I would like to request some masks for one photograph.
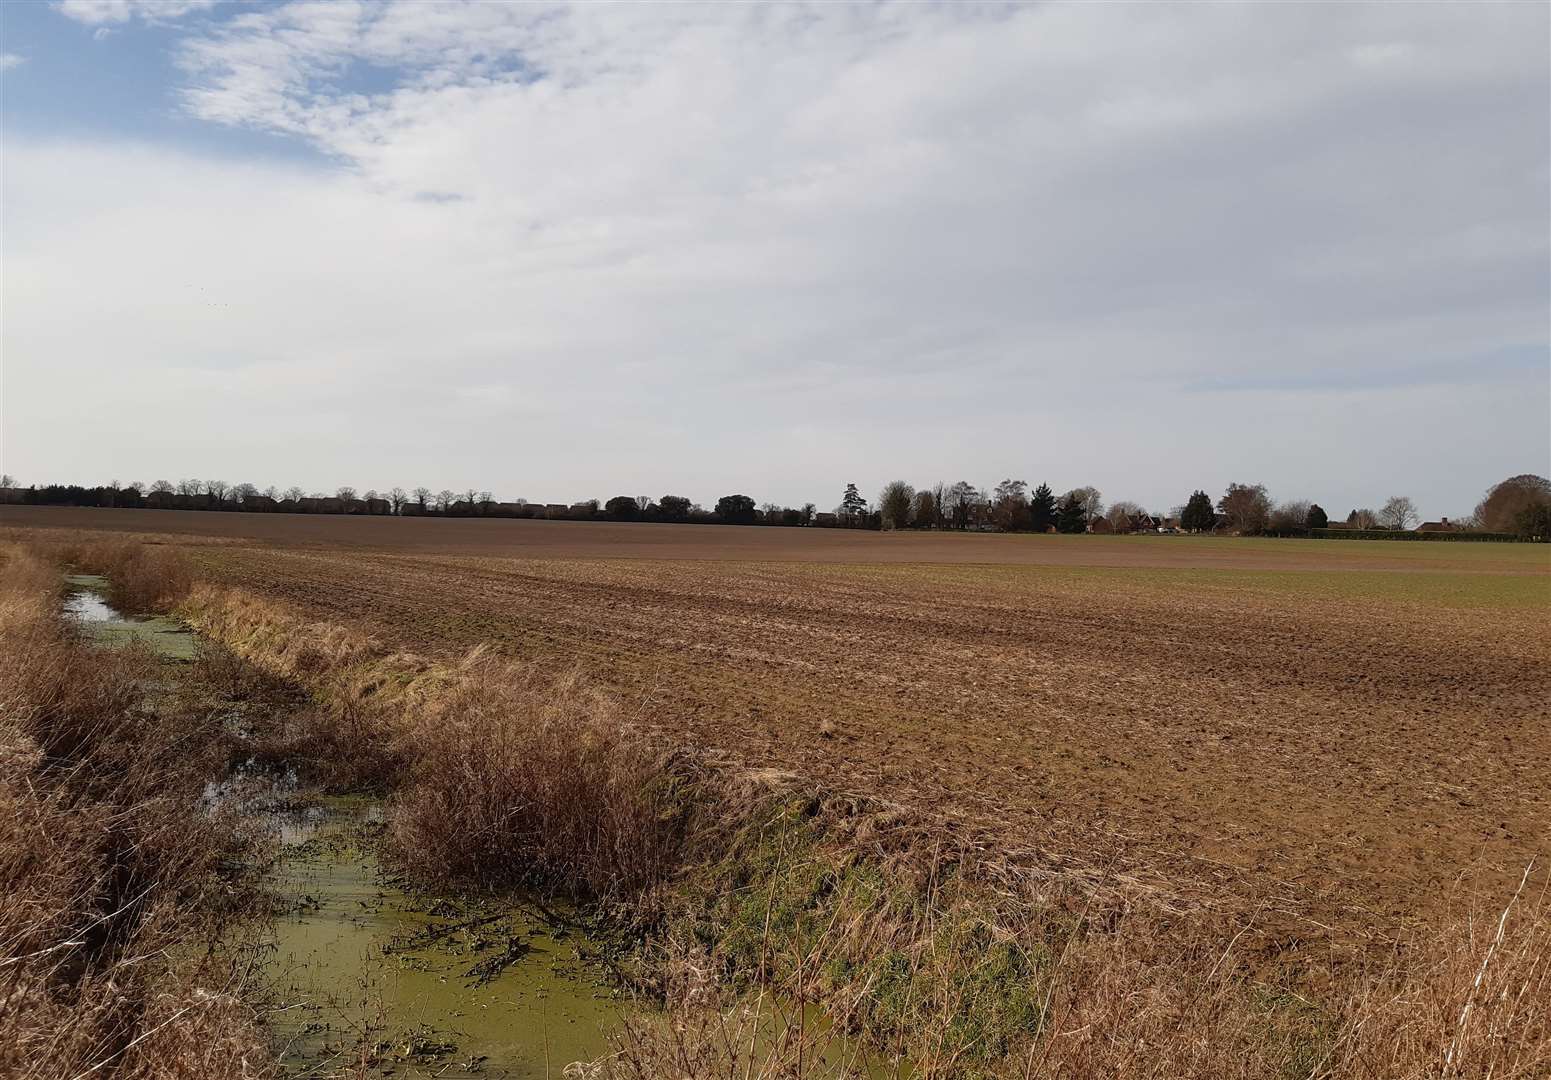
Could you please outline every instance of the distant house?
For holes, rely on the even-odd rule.
[[[1453,523],[1445,516],[1439,521],[1425,522],[1417,526],[1415,531],[1425,533],[1448,532],[1456,532],[1463,531],[1463,527],[1456,523]]]
[[[299,508],[297,501],[289,498],[280,500],[275,508],[278,512],[287,513],[293,513],[298,512]]]
[[[1109,534],[1114,532],[1113,524],[1106,518],[1102,517],[1098,517],[1091,520],[1088,525],[1088,532],[1095,534]]]
[[[565,518],[568,514],[568,506],[564,504],[546,504],[543,509],[544,516],[551,519],[560,519]]]
[[[814,521],[814,525],[818,527],[830,528],[837,527],[838,523],[838,515],[831,512],[820,512],[815,514]]]
[[[174,505],[175,509],[194,510],[209,510],[213,504],[212,497],[208,494],[189,495],[185,494],[174,495]]]
[[[172,491],[153,491],[146,495],[145,500],[147,506],[156,509],[173,509],[176,505],[176,497]]]
[[[417,502],[406,502],[400,509],[400,516],[423,516],[426,512],[426,508]]]
[[[275,511],[279,505],[276,499],[262,495],[250,495],[242,500],[242,509],[246,511],[269,512]]]
[[[385,499],[377,498],[365,500],[366,512],[375,515],[386,515],[390,513],[390,503]]]
[[[327,497],[307,497],[298,501],[297,507],[300,512],[305,513],[333,514],[344,512],[344,504],[342,499]]]

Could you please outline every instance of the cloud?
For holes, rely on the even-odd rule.
[[[214,161],[129,145],[8,145],[7,340],[27,386],[135,442],[118,418],[198,400],[154,469],[177,473],[175,441],[228,457],[223,469],[311,486],[449,483],[555,500],[676,486],[705,501],[730,489],[800,504],[845,480],[1041,477],[1167,506],[1193,487],[1255,476],[1286,496],[1401,484],[1450,513],[1495,478],[1544,464],[1548,426],[1533,367],[1471,375],[1470,358],[1545,337],[1548,318],[1546,11],[1507,7],[1492,21],[1452,6],[1132,7],[461,5],[337,3],[247,9],[190,26],[178,48],[181,100],[193,117],[305,139],[337,166],[326,170]],[[8,440],[68,461],[41,412]],[[1347,390],[1317,417],[1299,387]],[[181,307],[190,284],[228,307]],[[65,393],[90,381],[97,412]],[[1447,462],[1432,432],[1456,433]],[[1380,416],[1387,450],[1369,453]]]
[[[26,62],[27,58],[18,54],[6,52],[8,53],[0,53],[0,71],[8,71],[20,66]]]
[[[166,22],[180,18],[192,12],[212,9],[217,0],[56,0],[55,7],[62,14],[78,22],[93,26],[108,24],[122,25],[136,18],[149,22]]]

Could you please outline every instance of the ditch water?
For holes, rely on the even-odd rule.
[[[369,799],[320,799],[302,809],[270,814],[282,850],[270,878],[279,900],[265,969],[281,1005],[273,1019],[283,1065],[291,1075],[317,1075],[335,1068],[369,1046],[385,1074],[527,1078],[560,1077],[567,1063],[596,1058],[609,1050],[607,1036],[624,1004],[611,991],[594,944],[562,916],[538,905],[491,904],[410,894],[386,875],[375,854],[382,807]]]
[[[109,584],[102,576],[78,574],[65,577],[68,588],[65,603],[65,612],[89,638],[101,644],[115,646],[140,639],[159,655],[177,659],[192,659],[194,652],[194,634],[178,620],[163,616],[137,617],[125,616],[112,607],[108,600]]]

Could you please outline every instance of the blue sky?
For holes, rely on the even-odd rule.
[[[0,5],[4,171],[4,392],[0,468],[27,481],[219,477],[307,487],[467,486],[545,501],[675,491],[707,503],[733,489],[776,502],[830,504],[846,483],[1041,480],[1167,509],[1196,489],[1264,481],[1276,498],[1314,498],[1336,513],[1410,493],[1429,516],[1461,513],[1507,474],[1551,471],[1551,63],[1544,5],[549,5],[66,0]]]
[[[181,82],[176,63],[178,45],[190,34],[220,23],[225,16],[215,11],[192,11],[169,23],[136,18],[123,22],[85,22],[70,18],[46,0],[12,0],[0,5],[0,52],[19,59],[7,73],[0,96],[0,121],[8,138],[44,139],[64,136],[105,141],[137,140],[214,155],[263,156],[325,160],[315,147],[302,140],[251,127],[211,124],[192,116],[178,100]],[[250,10],[274,9],[276,4],[250,4]]]

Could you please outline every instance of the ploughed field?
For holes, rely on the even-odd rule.
[[[446,521],[0,507],[0,526],[139,531],[187,548],[203,575],[425,654],[454,654],[480,644],[561,666],[577,663],[627,696],[644,720],[697,748],[951,818],[1018,859],[1057,870],[1135,882],[1175,902],[1249,909],[1279,939],[1364,938],[1402,921],[1462,905],[1461,887],[1510,890],[1527,863],[1551,849],[1551,551],[1531,545],[1104,537],[888,535],[811,530],[509,521]]]

